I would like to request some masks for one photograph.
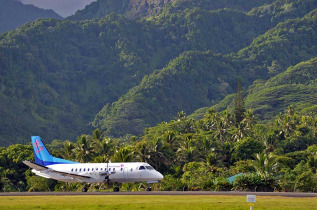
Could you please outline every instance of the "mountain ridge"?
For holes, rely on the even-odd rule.
[[[2,5],[0,9],[0,33],[6,32],[14,29],[28,22],[30,22],[34,21],[39,18],[53,18],[62,19],[62,17],[60,16],[52,10],[47,10],[38,8],[32,5],[25,5],[20,2],[13,0],[0,0],[0,4]]]

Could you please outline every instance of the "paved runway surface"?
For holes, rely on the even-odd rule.
[[[104,196],[111,195],[167,195],[171,196],[176,195],[215,195],[215,196],[219,195],[242,196],[244,196],[250,194],[260,196],[272,196],[295,197],[317,197],[317,193],[295,193],[273,192],[237,192],[233,191],[227,192],[222,192],[200,191],[153,191],[151,192],[88,192],[84,193],[80,192],[22,192],[4,193],[0,193],[0,196],[71,196],[94,195]]]

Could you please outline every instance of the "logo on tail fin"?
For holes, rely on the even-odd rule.
[[[33,148],[35,163],[44,166],[56,164],[71,164],[78,163],[72,161],[66,160],[59,158],[53,157],[47,150],[40,137],[38,136],[31,136]]]
[[[37,154],[41,151],[43,151],[44,147],[41,145],[40,144],[41,142],[37,140],[36,139],[34,144],[33,144],[36,149],[37,150],[35,150]]]

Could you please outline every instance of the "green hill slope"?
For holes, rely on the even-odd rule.
[[[41,135],[45,138],[51,139],[60,137],[73,138],[79,133],[87,130],[89,121],[93,119],[94,115],[101,109],[105,102],[112,102],[129,89],[137,84],[149,70],[144,64],[151,55],[151,44],[146,40],[151,40],[151,36],[147,32],[140,24],[113,15],[101,20],[78,23],[69,21],[49,20],[41,20],[25,25],[18,30],[0,36],[0,97],[2,112],[0,120],[1,138],[14,142],[22,141],[24,136],[35,135]]]
[[[315,113],[317,110],[317,88],[316,84],[317,80],[316,72],[317,68],[317,57],[300,63],[294,66],[289,67],[286,71],[282,72],[268,80],[257,80],[249,87],[245,93],[245,104],[246,108],[251,108],[260,120],[265,121],[269,120],[281,112],[287,111],[287,107],[292,105],[294,107],[300,112],[304,114],[308,114],[311,112]],[[213,107],[215,110],[220,111],[227,109],[233,109],[235,94],[232,94],[227,96]],[[197,119],[202,119],[209,107],[205,107],[195,111],[190,117]]]
[[[62,19],[62,17],[57,14],[52,10],[46,10],[38,8],[32,5],[25,5],[17,1],[13,0],[0,0],[0,33],[1,33],[12,30],[28,22],[31,22],[37,20],[35,19],[44,18],[53,18]]]
[[[286,110],[288,106],[293,105],[299,112],[308,113],[311,111],[317,111],[317,77],[316,73],[317,69],[317,59],[316,57],[308,61],[302,62],[293,67],[288,68],[285,72],[279,74],[265,82],[264,81],[260,81],[251,86],[248,91],[249,93],[246,99],[246,106],[252,108],[261,119],[270,119],[277,114]]]
[[[257,78],[265,78],[268,74],[267,64],[276,59],[281,63],[281,66],[289,66],[302,60],[306,60],[317,55],[315,34],[316,30],[317,10],[315,10],[303,18],[291,20],[280,24],[257,39],[248,47],[242,50],[238,53],[238,57],[232,57],[212,56],[207,52],[208,57],[205,53],[196,52],[188,53],[182,55],[160,71],[157,71],[150,76],[143,79],[141,84],[131,90],[117,102],[111,105],[107,105],[103,109],[97,116],[94,122],[94,126],[109,130],[109,134],[120,135],[127,133],[139,134],[146,127],[170,119],[180,110],[190,113],[199,108],[211,104],[213,100],[218,100],[227,94],[232,92],[237,75],[243,75],[244,81],[247,83]]]
[[[180,110],[190,113],[201,107],[210,106],[234,91],[237,77],[241,76],[245,88],[257,79],[267,79],[280,73],[288,67],[316,56],[316,10],[303,18],[303,13],[313,9],[314,1],[307,0],[298,5],[298,0],[278,0],[279,4],[272,1],[203,1],[177,0],[175,1],[146,1],[148,7],[150,2],[161,5],[157,13],[149,13],[145,10],[134,18],[128,17],[124,6],[118,1],[97,1],[95,5],[107,2],[109,14],[99,19],[81,21],[63,20],[39,20],[25,25],[16,30],[0,35],[0,145],[22,142],[31,135],[39,135],[46,139],[63,138],[73,139],[78,135],[91,129],[90,124],[108,130],[108,134],[123,135],[129,133],[140,134],[145,127],[171,119]],[[291,3],[293,8],[280,18],[274,18],[280,15],[279,9]],[[80,13],[88,13],[93,3]],[[269,6],[269,12],[262,7],[266,2]],[[288,21],[287,16],[296,18]]]

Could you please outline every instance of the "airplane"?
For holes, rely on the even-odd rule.
[[[23,163],[32,168],[32,172],[41,177],[54,179],[59,181],[72,183],[77,182],[84,183],[84,187],[80,190],[83,192],[89,191],[85,185],[88,183],[120,183],[143,182],[147,182],[148,186],[147,191],[151,191],[151,187],[149,185],[153,183],[157,183],[163,179],[163,175],[147,163],[140,162],[118,163],[81,163],[54,157],[48,152],[40,137],[38,136],[32,136],[33,154],[34,152],[35,163],[28,161],[23,161]],[[112,190],[115,192],[119,192],[119,187],[117,186]]]

